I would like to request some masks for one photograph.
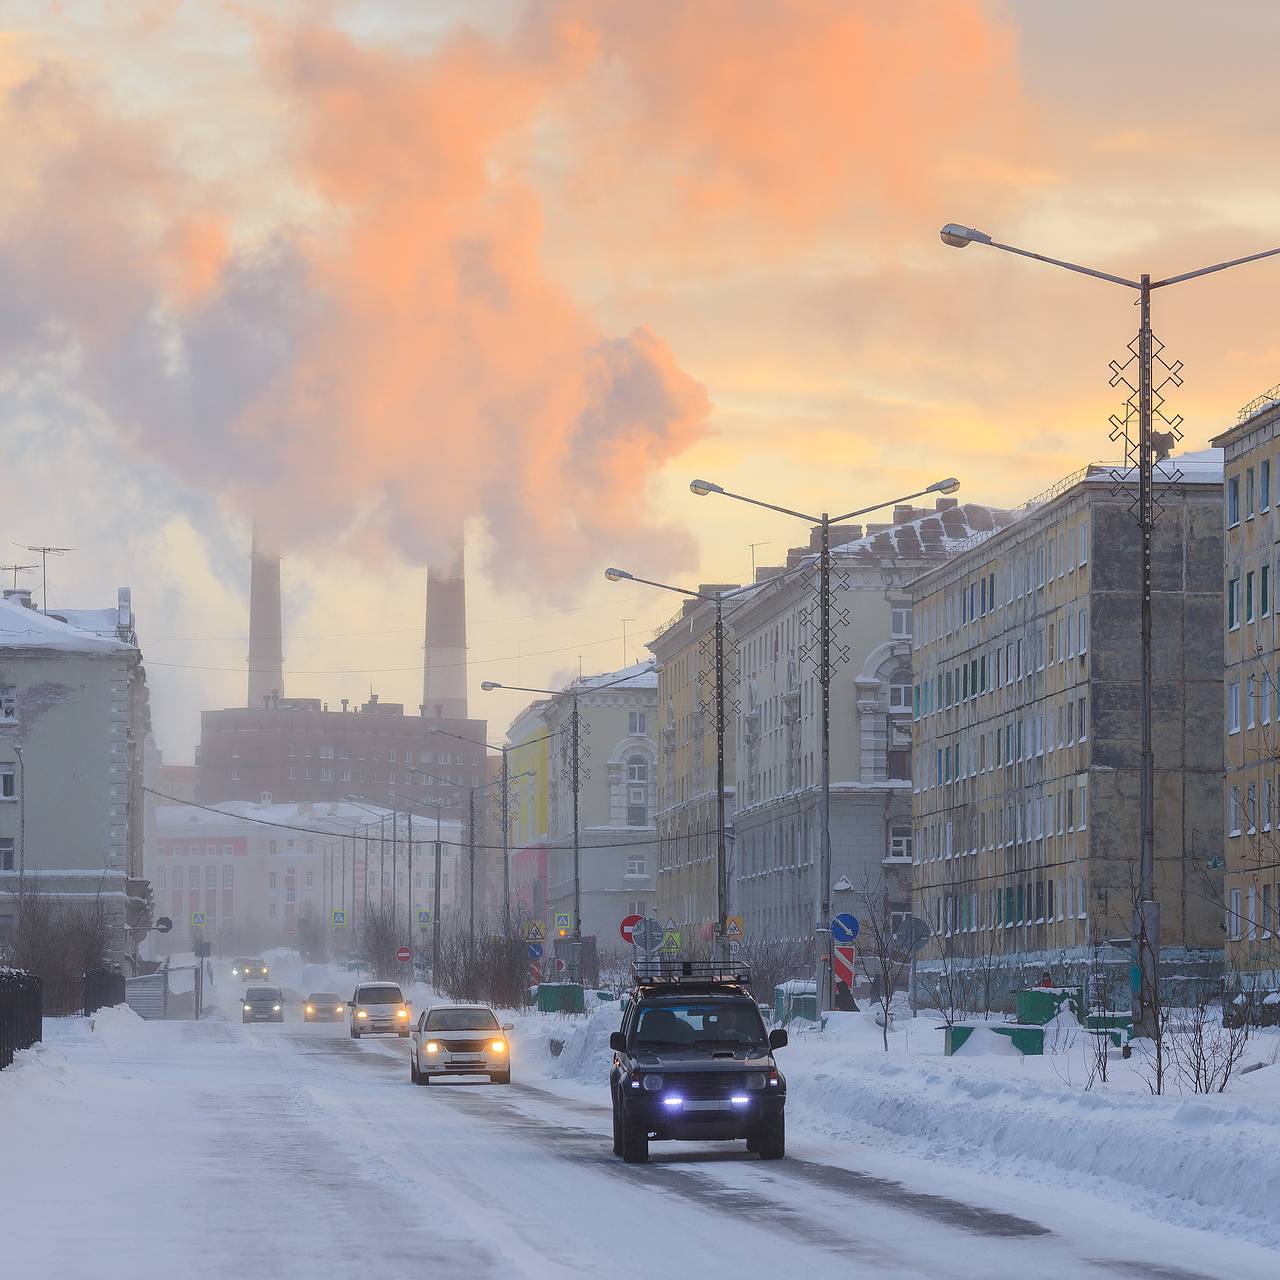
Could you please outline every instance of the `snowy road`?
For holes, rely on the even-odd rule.
[[[139,1024],[96,1034],[79,1021],[66,1023],[36,1062],[0,1079],[0,1138],[17,1158],[0,1161],[0,1203],[6,1207],[5,1249],[31,1266],[14,1274],[125,1277],[307,1277],[402,1274],[406,1269],[447,1277],[588,1275],[733,1277],[855,1264],[857,1274],[898,1277],[1131,1276],[1183,1280],[1221,1275],[1221,1254],[1203,1234],[1155,1225],[1121,1211],[1097,1217],[1098,1204],[1077,1196],[1046,1206],[1043,1192],[1025,1197],[974,1177],[940,1195],[937,1171],[921,1166],[916,1187],[858,1168],[857,1154],[792,1133],[788,1160],[767,1166],[735,1146],[656,1145],[649,1166],[625,1166],[610,1154],[607,1107],[581,1091],[553,1092],[519,1082],[507,1087],[453,1081],[416,1089],[409,1084],[404,1041],[350,1041],[341,1026],[244,1026],[228,1022]],[[1235,1280],[1275,1275],[1275,1255],[1247,1248],[1231,1254]]]

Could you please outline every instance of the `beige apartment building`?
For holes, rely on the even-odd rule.
[[[1242,409],[1238,424],[1212,441],[1224,450],[1224,607],[1221,614],[1224,643],[1225,786],[1223,791],[1225,884],[1223,904],[1227,962],[1232,970],[1273,987],[1280,979],[1280,809],[1277,737],[1280,733],[1280,646],[1274,590],[1280,563],[1280,526],[1276,519],[1277,452],[1280,448],[1280,406],[1275,390]]]
[[[1127,966],[1127,955],[1105,941],[1128,937],[1139,859],[1140,661],[1139,535],[1127,492],[1117,492],[1114,469],[1094,464],[1020,507],[1012,524],[972,541],[911,585],[914,614],[913,912],[932,925],[946,954],[964,958],[1003,957],[1013,983],[1022,980],[1017,970],[1080,965],[1099,947],[1106,962]],[[1154,540],[1155,860],[1166,966],[1211,968],[1221,949],[1221,915],[1204,891],[1221,839],[1220,777],[1222,745],[1219,641],[1221,456],[1212,450],[1159,465],[1162,507]]]
[[[673,920],[685,931],[710,928],[718,919],[717,880],[717,748],[715,718],[714,603],[690,598],[648,644],[658,663],[657,728],[657,915],[664,921]],[[734,820],[737,680],[732,638],[726,637],[726,731],[725,735],[726,827]],[[730,583],[699,586],[703,595],[736,590]],[[723,606],[726,616],[734,606],[726,601]]]

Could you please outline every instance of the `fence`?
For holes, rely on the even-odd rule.
[[[123,974],[111,970],[95,969],[78,976],[45,977],[42,981],[42,1014],[46,1017],[90,1016],[101,1008],[125,1002],[125,980]]]
[[[16,1051],[30,1047],[42,1038],[42,982],[34,975],[18,971],[0,971],[0,1070],[10,1065]]]

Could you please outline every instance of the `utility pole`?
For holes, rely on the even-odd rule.
[[[41,556],[42,586],[42,611],[47,613],[49,606],[47,586],[47,559],[49,555],[62,555],[76,549],[69,547],[48,546],[24,544],[16,544],[23,546],[27,550]]]
[[[413,882],[413,851],[412,808],[407,813],[408,859],[408,882],[407,886],[408,906],[408,923],[409,945],[411,954],[410,967],[412,982],[416,969],[416,960]]]
[[[469,946],[474,949],[475,937],[475,862],[476,856],[475,833],[475,798],[476,788],[472,787],[468,791],[469,810],[468,825],[469,896]]]
[[[40,567],[37,565],[24,565],[23,564],[10,564],[0,565],[0,572],[12,572],[12,588],[16,590],[17,584],[17,576],[19,572],[28,572]]]
[[[815,982],[816,1004],[819,1013],[830,1008],[832,964],[830,924],[831,861],[830,802],[830,694],[831,674],[830,513],[823,511],[821,515],[819,610],[820,643],[819,674],[822,701],[821,732],[820,858],[817,891],[817,918],[815,932]]]
[[[580,945],[582,935],[581,924],[581,876],[580,853],[580,802],[579,797],[580,779],[580,721],[578,692],[575,688],[571,692],[571,761],[570,765],[572,804],[573,874],[573,940]],[[580,946],[576,949],[580,961]]]

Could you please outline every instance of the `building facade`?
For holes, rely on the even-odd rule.
[[[365,908],[381,901],[403,913],[405,936],[422,942],[430,935],[417,917],[421,910],[435,911],[435,820],[415,817],[411,830],[407,814],[347,803],[258,805],[232,801],[215,810],[187,805],[161,805],[156,809],[154,835],[148,843],[147,875],[152,887],[156,914],[171,917],[175,927],[169,935],[152,934],[149,946],[154,957],[190,951],[194,940],[208,941],[216,954],[227,956],[285,946],[315,954],[343,954],[358,946]],[[444,921],[457,922],[465,909],[465,832],[456,820],[441,822],[441,907]]]
[[[553,757],[549,749],[550,731],[542,715],[543,702],[535,702],[520,713],[508,728],[508,770],[515,780],[512,785],[513,799],[509,809],[510,880],[513,912],[517,917],[546,922],[548,906],[548,857],[547,848],[549,780],[548,771]]]
[[[717,744],[715,718],[714,603],[690,599],[647,645],[658,663],[657,714],[657,916],[664,922],[671,919],[685,932],[713,927],[718,918],[717,853]],[[725,760],[727,832],[734,816],[737,677],[731,636],[727,635],[725,660],[726,706]],[[735,590],[731,584],[703,584],[698,590],[705,595]],[[725,601],[721,609],[731,613],[732,603]]]
[[[596,936],[600,950],[623,945],[617,930],[626,915],[652,913],[656,899],[655,815],[656,797],[656,752],[652,730],[657,701],[657,675],[651,662],[574,681],[565,691],[542,702],[540,715],[551,738],[547,764],[547,892],[548,924],[560,912],[573,919],[573,793],[570,781],[571,715],[576,698],[580,720],[579,851],[582,936]]]
[[[128,590],[121,589],[116,609],[45,612],[34,609],[29,590],[7,589],[0,604],[0,891],[25,889],[103,904],[110,933],[110,959],[120,963],[135,950],[128,926],[145,924],[148,907],[144,868],[144,756],[150,728],[149,695]],[[16,905],[0,895],[0,944],[13,923]]]
[[[914,624],[913,913],[930,924],[944,953],[974,962],[999,957],[1017,983],[1019,968],[1078,967],[1097,957],[1127,966],[1127,952],[1107,949],[1106,939],[1129,936],[1139,870],[1140,674],[1140,543],[1127,492],[1117,492],[1115,469],[1092,465],[1019,509],[1016,521],[969,544],[911,585]],[[1220,627],[1221,463],[1217,453],[1187,455],[1159,468],[1162,512],[1155,530],[1153,584],[1155,688],[1155,861],[1165,960],[1174,965],[1210,967],[1221,946],[1220,916],[1204,894],[1204,877],[1220,847],[1221,693]]]
[[[878,909],[888,923],[910,909],[912,612],[907,584],[977,530],[990,530],[1004,515],[984,506],[942,498],[933,509],[897,508],[892,523],[833,530],[830,826],[833,885],[849,884],[851,896],[831,895],[834,910]],[[815,670],[818,651],[816,531],[811,546],[791,551],[785,569],[761,569],[757,589],[741,597],[730,617],[737,650],[739,714],[735,750],[737,800],[732,871],[733,911],[743,916],[748,940],[807,940],[814,936],[820,894],[817,875],[821,820],[821,690]]]
[[[1224,451],[1224,544],[1223,589],[1225,780],[1223,792],[1225,877],[1223,904],[1227,965],[1244,979],[1273,987],[1280,982],[1280,775],[1280,647],[1274,591],[1280,564],[1280,527],[1276,521],[1280,411],[1274,391],[1241,412],[1241,422],[1212,441]]]

